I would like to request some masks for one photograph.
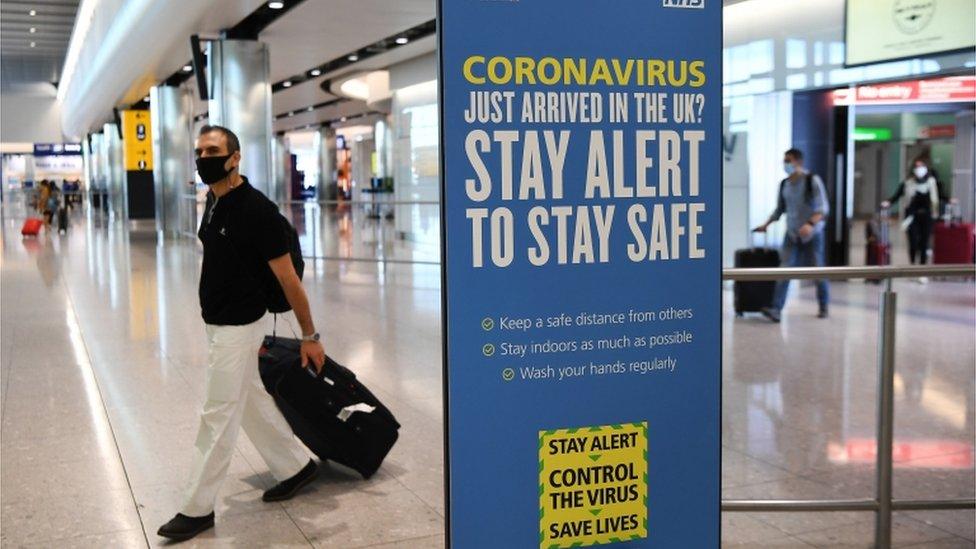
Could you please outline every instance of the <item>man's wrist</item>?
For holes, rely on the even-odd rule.
[[[303,334],[302,338],[302,342],[318,342],[320,339],[320,334],[317,332],[309,334]]]

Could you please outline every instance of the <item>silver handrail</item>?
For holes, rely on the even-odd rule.
[[[895,500],[892,493],[893,465],[894,388],[895,356],[895,322],[897,306],[897,295],[892,288],[893,278],[929,276],[936,277],[973,277],[976,273],[976,264],[959,265],[934,265],[867,267],[736,268],[723,270],[722,279],[740,282],[797,279],[829,279],[834,280],[863,279],[884,280],[885,284],[879,299],[878,377],[878,407],[876,429],[876,493],[873,499],[803,500],[721,500],[721,510],[733,512],[759,511],[791,512],[871,511],[875,513],[875,546],[886,549],[891,546],[892,511],[968,509],[976,508],[976,498],[928,500]]]
[[[834,511],[878,511],[880,507],[877,500],[868,498],[860,499],[814,500],[722,500],[722,511],[759,512],[811,512]],[[907,500],[893,499],[890,507],[895,511],[926,510],[956,510],[973,508],[976,504],[976,499],[972,498],[965,499],[931,500]]]
[[[976,272],[976,264],[945,264],[941,265],[878,266],[808,267],[744,268],[727,268],[722,271],[722,280],[747,281],[766,281],[792,279],[826,279],[833,280],[911,278],[924,276],[943,277],[973,276]]]
[[[333,205],[408,205],[439,205],[440,201],[408,200],[374,201],[355,199],[346,199],[342,200],[334,199],[323,200],[313,199],[307,200],[289,200],[275,201],[280,205],[324,205],[328,204]]]
[[[285,200],[275,201],[275,204],[282,205],[311,205],[315,206],[328,205],[424,205],[439,205],[440,201],[417,200],[385,201],[381,202],[352,199],[342,200],[334,199],[324,200],[311,199],[307,200]],[[198,198],[196,202],[203,204],[207,201],[202,198]]]

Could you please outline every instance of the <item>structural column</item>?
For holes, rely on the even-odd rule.
[[[93,209],[102,210],[106,208],[104,201],[105,184],[104,163],[102,154],[103,142],[104,138],[102,133],[94,133],[89,136],[89,142],[86,146],[86,150],[89,155],[88,163],[89,171],[87,186],[89,200]]]
[[[194,178],[193,173],[192,100],[187,91],[181,87],[163,85],[151,88],[151,113],[153,133],[153,176],[155,183],[155,215],[157,232],[167,236],[178,236],[181,226],[195,226],[195,208],[184,208],[186,214],[193,215],[194,219],[181,222],[181,201],[187,186],[191,186]]]
[[[24,181],[31,180],[29,181],[34,181],[35,189],[38,183],[35,178],[35,158],[32,154],[31,156],[25,156],[24,171]]]
[[[383,179],[393,176],[393,135],[389,124],[386,119],[381,119],[376,122],[374,126],[374,140],[376,156],[376,177]]]
[[[951,196],[957,200],[959,211],[957,212],[965,222],[972,223],[976,218],[976,212],[973,207],[976,202],[976,160],[974,160],[974,146],[976,146],[976,123],[973,110],[958,112],[955,116],[955,149],[953,159],[953,168],[951,186]]]
[[[92,165],[92,156],[89,148],[91,145],[90,136],[87,136],[85,140],[82,143],[82,154],[83,170],[82,179],[86,193],[90,196],[90,191],[92,187],[93,180]]]
[[[290,196],[291,176],[291,164],[290,151],[286,140],[284,136],[280,135],[275,137],[271,140],[273,177],[271,185],[266,193],[268,197],[280,204],[288,200]]]
[[[336,134],[334,129],[330,127],[322,127],[318,132],[317,142],[318,141],[317,151],[319,163],[319,180],[317,184],[317,200],[322,201],[337,199],[336,186]]]
[[[208,42],[208,71],[210,88],[209,123],[226,127],[235,133],[240,139],[242,156],[241,173],[249,178],[252,185],[269,196],[273,179],[271,143],[272,139],[272,122],[269,54],[267,45],[258,41],[222,39]]]
[[[127,199],[122,140],[119,134],[119,127],[113,123],[106,123],[103,127],[102,150],[102,163],[105,175],[105,188],[108,194],[108,208],[111,220],[127,220]]]

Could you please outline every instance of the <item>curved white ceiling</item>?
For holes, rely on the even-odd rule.
[[[386,37],[433,19],[436,9],[435,0],[305,0],[269,26],[259,37],[270,45],[271,80],[274,82],[302,72],[326,61],[339,57]]]
[[[90,31],[83,36],[72,35],[71,48],[79,48],[76,70],[61,91],[63,129],[67,137],[77,139],[111,119],[112,107],[133,103],[145,96],[149,88],[177,71],[190,58],[189,35],[216,36],[220,30],[234,25],[260,6],[265,0],[223,0],[216,2],[192,0],[82,0],[74,32],[87,25]],[[435,14],[435,0],[306,0],[287,12],[260,34],[260,39],[268,44],[271,56],[271,80],[275,81],[303,71],[433,18]],[[336,75],[324,75],[274,95],[274,113],[281,113],[302,108],[334,98],[319,87],[322,80]],[[434,50],[435,39],[431,36],[367,60],[350,68],[351,73],[381,67]],[[314,122],[330,115],[325,108],[301,117]],[[299,120],[275,121],[276,128]],[[87,13],[91,23],[83,23],[82,15]],[[202,113],[206,106],[198,105],[198,111]]]
[[[146,95],[149,88],[179,69],[190,58],[189,35],[214,33],[239,21],[263,2],[259,0],[238,0],[215,3],[192,0],[84,0],[80,6],[72,35],[58,96],[61,102],[62,130],[67,138],[76,139],[111,118],[112,108],[119,104],[132,103]]]

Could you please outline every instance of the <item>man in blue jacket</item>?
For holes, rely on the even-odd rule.
[[[807,171],[803,165],[803,153],[795,147],[784,153],[784,169],[788,176],[780,184],[776,209],[765,223],[754,229],[757,232],[764,232],[785,213],[787,218],[787,230],[781,250],[782,266],[790,267],[821,266],[825,265],[825,220],[829,210],[826,192],[820,177]],[[779,280],[776,286],[772,305],[763,309],[762,313],[773,322],[779,322],[788,292],[790,280]],[[819,318],[828,318],[829,286],[827,279],[816,280]]]

